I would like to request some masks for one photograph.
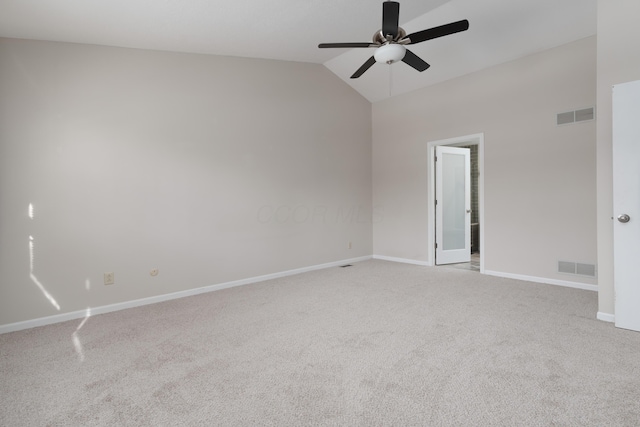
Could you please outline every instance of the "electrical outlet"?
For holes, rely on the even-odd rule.
[[[155,277],[156,276],[158,275],[159,271],[158,269],[154,269],[150,270],[150,275]]]
[[[114,273],[112,272],[106,272],[108,273],[104,273],[104,284],[106,285],[110,285],[114,284]]]

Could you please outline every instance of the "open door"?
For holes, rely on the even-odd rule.
[[[640,156],[640,80],[613,86],[613,185],[614,277],[615,299],[615,326],[640,332],[640,270],[637,265],[640,258],[640,169],[637,164]]]
[[[470,150],[466,148],[461,148],[446,146],[435,146],[436,156],[436,198],[435,202],[436,248],[436,264],[439,265],[466,262],[470,262],[471,243],[470,174]]]

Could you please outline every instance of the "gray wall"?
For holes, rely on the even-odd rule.
[[[321,65],[161,52],[58,43],[0,39],[0,325],[341,260],[372,254],[371,197],[371,104]],[[104,287],[102,273],[115,272],[115,285]],[[30,259],[29,238],[33,238],[33,266]],[[160,269],[157,278],[148,274],[152,268]],[[33,220],[28,217],[29,203],[33,206]],[[57,311],[45,292],[61,307]]]
[[[595,121],[557,127],[555,113],[596,105],[596,37],[590,37],[569,44],[374,104],[373,121],[374,254],[426,262],[429,254],[427,220],[427,189],[428,183],[427,142],[481,133],[485,136],[484,169],[485,199],[485,269],[497,272],[594,285],[597,280],[583,276],[569,276],[557,273],[557,260],[596,263],[596,140]]]
[[[636,0],[598,0],[598,26],[597,85],[598,100],[597,163],[597,184],[598,202],[597,215],[599,282],[599,313],[614,315],[613,247],[612,209],[613,205],[612,192],[613,187],[612,168],[612,85],[640,79],[640,27],[637,23],[637,19],[640,14],[640,3]]]

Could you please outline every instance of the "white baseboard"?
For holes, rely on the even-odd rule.
[[[594,291],[598,292],[598,286],[594,285],[562,280],[553,279],[522,275],[509,273],[497,272],[498,271],[485,270],[484,273],[485,274],[493,276],[513,279],[526,281],[545,284],[555,285],[560,286],[580,289]]]
[[[597,319],[602,321],[614,323],[615,321],[615,316],[612,314],[600,312],[598,312],[597,315]]]
[[[0,325],[0,334],[6,333],[73,320],[78,319],[85,318],[89,312],[92,316],[171,300],[215,291],[270,280],[317,270],[341,266],[347,264],[369,260],[373,257],[371,256],[365,256],[354,258],[317,265],[239,280],[198,288],[129,301],[77,311],[19,322],[4,325]]]
[[[389,261],[394,262],[410,264],[424,266],[431,266],[430,262],[425,261],[421,261],[401,258],[391,257],[379,255],[373,255],[373,259]]]

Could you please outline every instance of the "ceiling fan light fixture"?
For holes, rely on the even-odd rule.
[[[404,45],[393,43],[389,43],[377,48],[374,54],[374,59],[378,62],[390,64],[397,62],[403,59],[406,53],[406,49]]]

